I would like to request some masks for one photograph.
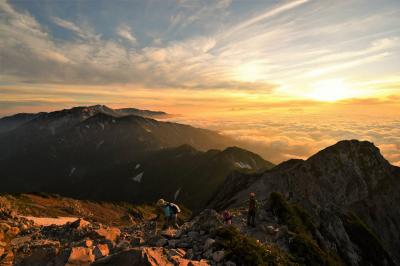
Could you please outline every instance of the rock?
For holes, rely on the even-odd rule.
[[[5,232],[6,232],[12,227],[6,223],[0,223],[0,231]]]
[[[24,231],[28,229],[29,228],[28,225],[27,225],[23,223],[22,223],[19,228],[21,230],[19,231]]]
[[[15,255],[15,264],[20,265],[46,265],[54,260],[57,255],[58,255],[60,250],[60,246],[61,246],[59,241],[45,240],[35,240],[23,245],[21,249],[15,252],[14,257]]]
[[[197,239],[200,235],[198,232],[194,231],[190,231],[189,233],[188,231],[188,236],[193,239]]]
[[[92,249],[83,247],[73,247],[71,250],[70,256],[69,256],[67,265],[88,265],[93,262],[94,262],[95,258],[95,256],[93,254]]]
[[[80,246],[87,247],[89,248],[93,247],[93,241],[89,239],[86,239],[84,240],[77,245]]]
[[[134,237],[131,242],[131,245],[134,246],[139,246],[143,244],[144,244],[145,241],[144,240],[142,237]]]
[[[203,260],[197,261],[192,261],[188,262],[187,266],[209,266],[210,264],[209,265],[208,261],[201,259]]]
[[[173,257],[174,256],[185,257],[187,253],[185,250],[179,248],[177,249],[171,249],[167,250],[169,255],[169,256]],[[189,249],[188,252],[190,251]]]
[[[206,251],[212,247],[212,245],[217,241],[213,240],[215,239],[209,238],[205,241],[205,243],[203,247],[203,251]]]
[[[175,238],[179,238],[184,234],[184,230],[180,229],[178,229],[175,234]]]
[[[176,231],[176,229],[172,229],[171,228],[161,231],[161,235],[166,238],[170,239],[171,238],[176,238],[177,229]]]
[[[0,265],[4,266],[13,265],[14,265],[14,253],[12,251],[8,251],[4,253],[0,258]]]
[[[236,263],[235,263],[231,261],[227,261],[226,263],[225,261],[225,266],[236,266]]]
[[[112,227],[104,228],[106,227],[101,227],[101,228],[94,231],[100,236],[107,240],[109,240],[113,242],[116,242],[119,237],[121,233],[120,229],[116,227]]]
[[[107,265],[130,266],[132,265],[155,266],[161,265],[166,266],[173,266],[174,264],[170,262],[164,253],[164,248],[148,248],[143,247],[139,248],[134,248],[123,251],[109,256],[98,260],[91,265]]]
[[[181,241],[177,243],[176,242],[176,247],[183,248],[191,248],[193,246],[191,242]]]
[[[78,229],[82,229],[89,225],[90,224],[89,222],[82,219],[77,219],[77,220],[69,224],[70,229],[71,228]]]
[[[191,260],[194,258],[194,254],[193,249],[188,249],[184,257],[185,258]]]
[[[0,257],[4,254],[5,250],[3,247],[0,247]]]
[[[107,244],[100,244],[96,245],[93,251],[93,253],[95,257],[95,259],[98,259],[109,255],[110,251]]]
[[[9,233],[10,237],[14,237],[20,233],[20,229],[17,227],[11,227],[8,231],[8,235]]]
[[[212,250],[211,249],[207,250],[207,251],[203,253],[203,256],[208,259],[212,258],[213,254]]]
[[[192,225],[192,230],[199,231],[204,231],[209,232],[216,229],[221,226],[223,226],[223,223],[220,216],[215,210],[209,209],[205,209],[205,210],[201,212],[198,216],[195,217],[191,223]]]
[[[168,247],[173,248],[175,248],[177,243],[177,240],[168,240]]]
[[[165,238],[163,238],[159,239],[156,243],[157,248],[158,247],[162,247],[165,246],[168,242]]]
[[[126,249],[130,247],[130,242],[126,240],[122,240],[124,241],[120,241],[117,245],[116,248],[120,250],[122,250]]]
[[[217,251],[213,253],[212,257],[215,262],[217,262],[217,263],[222,261],[223,260],[225,256],[225,253],[222,249],[221,251]]]
[[[209,266],[210,264],[205,260],[196,261],[194,260],[190,260],[178,257],[173,257],[172,259],[174,263],[174,265],[183,266]]]

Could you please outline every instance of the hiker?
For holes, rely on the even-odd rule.
[[[178,213],[182,212],[181,211],[178,205],[173,203],[168,202],[163,199],[159,199],[157,202],[157,206],[158,206],[163,209],[162,210],[164,214],[165,218],[165,222],[163,228],[164,229],[166,229],[172,226],[176,229],[180,228],[179,227],[177,223],[177,219]],[[159,216],[158,214],[157,219]]]
[[[255,222],[256,212],[258,207],[258,203],[256,199],[255,198],[255,192],[254,194],[253,192],[249,194],[248,206],[248,210],[247,225],[250,226],[255,227]]]
[[[227,210],[225,210],[225,212],[224,210],[222,214],[223,218],[223,221],[225,225],[231,225],[232,223],[232,219],[233,217],[231,213]]]

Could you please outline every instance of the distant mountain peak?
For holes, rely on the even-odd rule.
[[[0,118],[0,133],[10,131],[18,127],[28,123],[33,120],[37,122],[41,122],[45,124],[50,123],[49,126],[55,129],[66,124],[76,124],[99,114],[104,114],[115,118],[131,116],[135,116],[134,120],[138,117],[153,118],[163,118],[168,116],[167,113],[160,111],[143,110],[135,108],[124,108],[114,109],[105,105],[97,104],[98,105],[84,106],[78,106],[50,112],[30,113],[20,113],[6,117]],[[99,117],[95,119],[101,118]]]

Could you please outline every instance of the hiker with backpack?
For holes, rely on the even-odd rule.
[[[259,204],[257,200],[255,198],[255,193],[253,192],[249,194],[248,206],[248,210],[247,225],[250,226],[255,227],[255,220],[256,214]]]
[[[222,214],[223,218],[223,221],[225,225],[230,225],[232,224],[232,220],[233,216],[229,211],[230,210],[225,210],[225,212],[224,210]]]
[[[165,222],[163,228],[164,229],[166,229],[170,227],[174,227],[176,229],[180,228],[179,227],[177,220],[178,213],[182,212],[177,204],[168,202],[163,199],[159,199],[157,202],[157,206],[159,206],[162,210],[165,218]],[[156,219],[160,216],[158,215]]]

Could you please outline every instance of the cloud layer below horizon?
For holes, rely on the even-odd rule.
[[[264,147],[261,154],[276,162],[292,157],[304,158],[321,148],[345,138],[367,139],[377,143],[391,162],[399,163],[398,115],[400,111],[400,2],[396,0],[371,1],[355,0],[346,1],[286,0],[250,1],[212,0],[200,1],[181,0],[135,1],[15,1],[0,0],[0,116],[20,112],[48,111],[80,105],[106,104],[117,107],[134,107],[159,110],[182,115],[182,121],[215,129]],[[270,119],[260,120],[261,115]]]

